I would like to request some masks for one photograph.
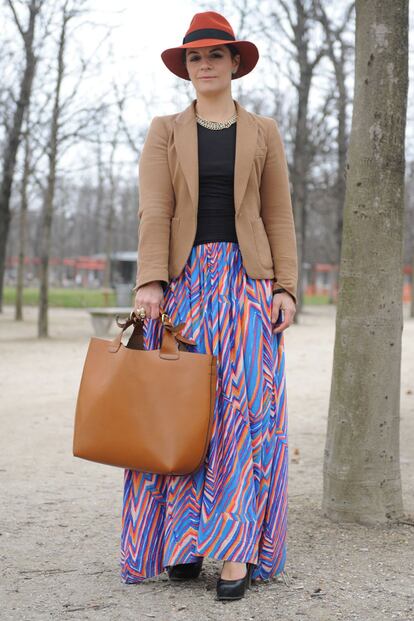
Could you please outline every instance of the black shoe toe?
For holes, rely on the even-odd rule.
[[[177,581],[183,581],[187,580],[196,579],[199,575],[201,571],[203,562],[203,556],[198,561],[189,563],[184,563],[173,565],[167,567],[167,572],[170,580]]]

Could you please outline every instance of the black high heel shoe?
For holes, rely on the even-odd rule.
[[[203,562],[203,556],[200,559],[194,562],[177,564],[175,565],[167,566],[167,572],[170,580],[177,581],[183,581],[187,580],[196,579],[199,575],[201,571]]]
[[[217,582],[216,588],[217,594],[217,599],[222,600],[235,600],[243,598],[247,588],[250,588],[251,584],[251,576],[254,566],[252,563],[247,563],[247,570],[245,575],[243,578],[234,580],[226,580],[220,577]]]

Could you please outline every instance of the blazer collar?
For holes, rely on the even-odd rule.
[[[174,138],[178,159],[187,182],[194,209],[197,211],[199,198],[198,175],[198,152],[197,129],[195,110],[196,99],[194,99],[189,106],[176,116],[174,127]],[[234,178],[234,192],[235,212],[239,210],[245,193],[256,149],[257,137],[257,125],[252,114],[247,111],[238,101],[234,100],[238,115],[236,133],[235,169]]]

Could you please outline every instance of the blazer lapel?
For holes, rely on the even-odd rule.
[[[235,209],[236,213],[240,208],[247,186],[256,150],[257,140],[257,125],[253,118],[244,107],[235,100],[235,104],[237,109],[238,114],[236,136],[235,170],[234,175],[234,193]]]
[[[177,115],[174,128],[174,139],[177,155],[180,165],[188,186],[194,209],[197,210],[198,206],[199,191],[198,182],[198,149],[197,128],[195,114],[195,100],[187,107],[187,108]]]
[[[176,117],[174,129],[174,138],[178,160],[187,182],[194,209],[198,209],[199,192],[198,179],[198,152],[197,129],[195,114],[195,99],[191,104]],[[245,193],[256,149],[257,137],[257,126],[252,116],[234,99],[238,114],[236,136],[235,168],[234,179],[234,190],[235,212],[239,210]]]

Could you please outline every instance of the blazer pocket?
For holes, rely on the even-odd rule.
[[[262,218],[260,216],[250,221],[256,246],[256,250],[259,260],[265,268],[273,268],[273,260],[269,241],[264,225]]]

